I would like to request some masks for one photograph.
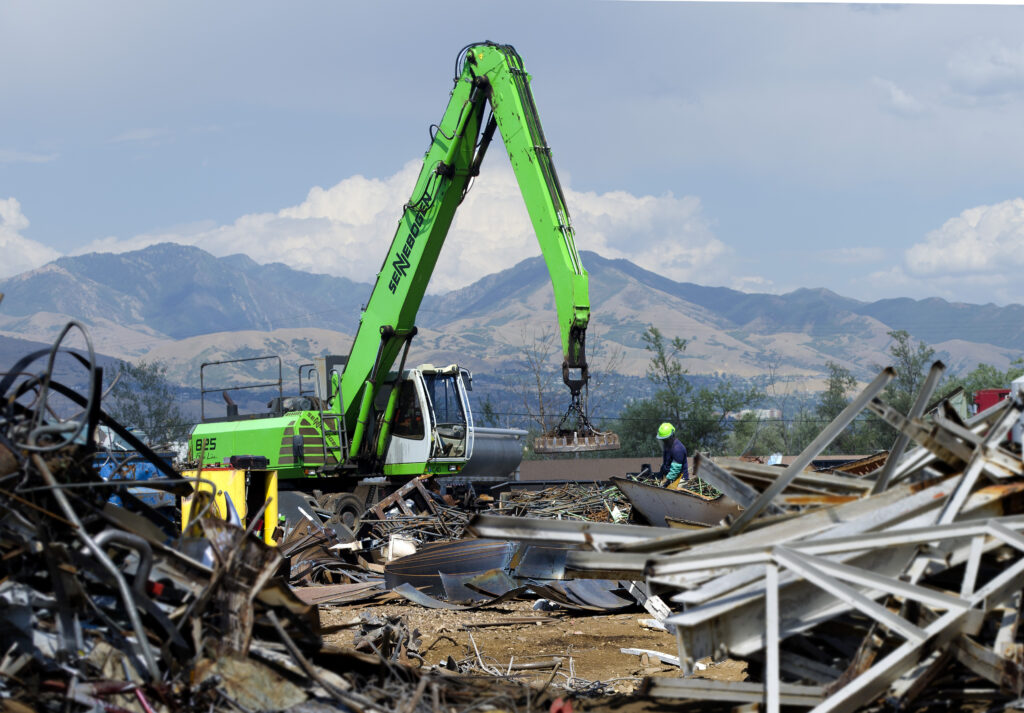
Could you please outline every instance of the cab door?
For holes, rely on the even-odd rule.
[[[434,444],[431,457],[434,472],[458,472],[471,456],[473,448],[473,423],[467,393],[467,385],[463,375],[465,370],[453,365],[445,368],[420,367],[434,425]]]
[[[428,401],[420,375],[414,371],[400,381],[399,392],[384,468],[385,475],[419,475],[425,473],[427,464],[431,454],[434,428]]]

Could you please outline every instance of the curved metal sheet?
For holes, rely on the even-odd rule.
[[[386,565],[384,571],[386,588],[395,589],[399,584],[408,583],[415,588],[437,597],[446,595],[440,573],[457,577],[468,578],[496,569],[507,570],[515,548],[514,543],[500,540],[472,539],[429,544],[414,554],[394,560]]]
[[[418,590],[407,582],[399,585],[392,590],[404,598],[427,608],[436,609],[443,609],[457,611],[473,610],[495,605],[515,598],[526,593],[529,588],[520,586],[501,595],[475,605],[460,605],[440,600]]]
[[[728,516],[737,517],[743,510],[731,499],[725,496],[712,500],[708,500],[682,490],[672,490],[623,478],[612,478],[611,480],[631,503],[634,511],[653,525],[660,527],[668,527],[667,517],[704,527],[717,525]]]

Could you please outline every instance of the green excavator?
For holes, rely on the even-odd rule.
[[[544,135],[522,59],[512,46],[485,42],[467,46],[459,54],[454,87],[441,123],[433,127],[423,166],[377,278],[348,357],[326,355],[307,367],[306,389],[297,396],[272,399],[269,413],[240,415],[227,393],[227,416],[204,419],[190,434],[189,457],[193,467],[204,469],[233,465],[275,471],[280,489],[335,494],[328,509],[357,512],[388,492],[388,487],[367,490],[365,482],[400,484],[422,475],[447,476],[467,472],[475,451],[494,429],[475,428],[466,392],[471,388],[471,374],[457,365],[405,368],[418,310],[455,214],[494,137],[499,130],[551,277],[563,351],[562,376],[571,396],[565,414],[554,428],[534,439],[537,453],[568,453],[619,448],[618,435],[596,429],[588,419],[585,396],[589,379],[585,340],[590,313],[587,273],[580,260],[566,203]]]

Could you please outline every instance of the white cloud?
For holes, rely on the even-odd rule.
[[[0,278],[8,277],[40,266],[60,256],[58,252],[38,242],[23,237],[20,232],[29,226],[29,221],[21,211],[20,203],[14,197],[0,200],[0,260]]]
[[[230,225],[193,227],[120,239],[112,237],[97,240],[77,252],[122,252],[165,241],[192,244],[219,256],[242,252],[261,263],[281,262],[298,269],[343,276],[362,282],[374,281],[393,237],[403,205],[410,197],[421,163],[411,160],[397,173],[383,180],[353,176],[328,189],[313,187],[302,203],[273,213],[246,214]],[[626,258],[639,265],[676,280],[698,280],[705,284],[735,280],[727,264],[732,251],[715,237],[696,197],[636,196],[621,191],[579,193],[566,189],[578,249],[592,250],[608,258]],[[432,292],[462,287],[490,273],[497,272],[541,251],[511,168],[500,164],[485,168],[458,211],[430,284]]]
[[[916,244],[906,251],[906,263],[911,273],[920,276],[962,275],[979,274],[997,275],[1018,270],[1024,263],[1024,199],[1018,198],[989,206],[979,206],[963,211],[959,216],[949,219],[938,229],[926,234],[924,241]]]
[[[882,91],[882,105],[886,110],[898,115],[911,117],[920,115],[924,112],[925,108],[921,101],[912,96],[893,81],[875,77],[872,83]]]
[[[1014,94],[1024,94],[1024,44],[1017,47],[1007,47],[995,41],[990,41],[965,48],[954,54],[947,64],[948,75],[951,86],[958,92],[977,98],[1007,98]]]
[[[734,289],[745,292],[750,292],[776,294],[780,294],[781,292],[778,286],[773,280],[764,277],[756,276],[742,276],[734,279],[730,286]]]
[[[720,269],[720,262],[731,256],[731,250],[713,234],[710,223],[703,213],[700,199],[690,196],[677,198],[670,192],[657,196],[635,196],[622,190],[599,194],[591,192],[579,193],[569,190],[566,198],[571,207],[578,245],[611,258],[625,258],[640,266],[676,280],[687,281],[726,278],[725,271]]]
[[[956,302],[1009,304],[1024,302],[1024,285],[1019,277],[1024,263],[1024,199],[1018,198],[993,205],[985,205],[971,208],[948,220],[939,228],[928,233],[923,239],[905,251],[903,264],[872,273],[867,279],[877,297],[919,296],[938,296]]]
[[[55,153],[36,153],[7,149],[0,149],[0,164],[29,163],[45,163],[53,161],[59,156]]]

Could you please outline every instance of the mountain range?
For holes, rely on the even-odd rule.
[[[372,286],[347,279],[298,271],[279,263],[261,265],[241,254],[218,258],[195,247],[166,243],[123,254],[97,253],[59,259],[37,269],[0,281],[0,336],[4,337],[3,363],[12,363],[18,340],[50,343],[70,318],[86,324],[97,351],[115,358],[164,360],[174,381],[195,386],[201,362],[279,353],[288,371],[322,353],[347,353]],[[690,373],[752,377],[769,372],[795,380],[820,383],[830,359],[848,368],[860,378],[871,378],[880,364],[888,363],[889,331],[900,328],[932,346],[954,374],[984,361],[1003,369],[1024,351],[1024,307],[953,303],[940,299],[890,299],[867,302],[844,297],[826,289],[801,289],[782,295],[754,293],[673,281],[622,259],[612,260],[584,250],[580,256],[589,273],[592,313],[587,346],[593,370],[609,369],[626,375],[643,375],[650,358],[641,337],[647,325],[657,326],[667,337],[682,336],[688,342],[683,361]],[[545,263],[538,255],[454,291],[424,298],[409,363],[461,363],[476,371],[500,371],[522,361],[525,348],[539,350],[560,361],[553,296]]]

